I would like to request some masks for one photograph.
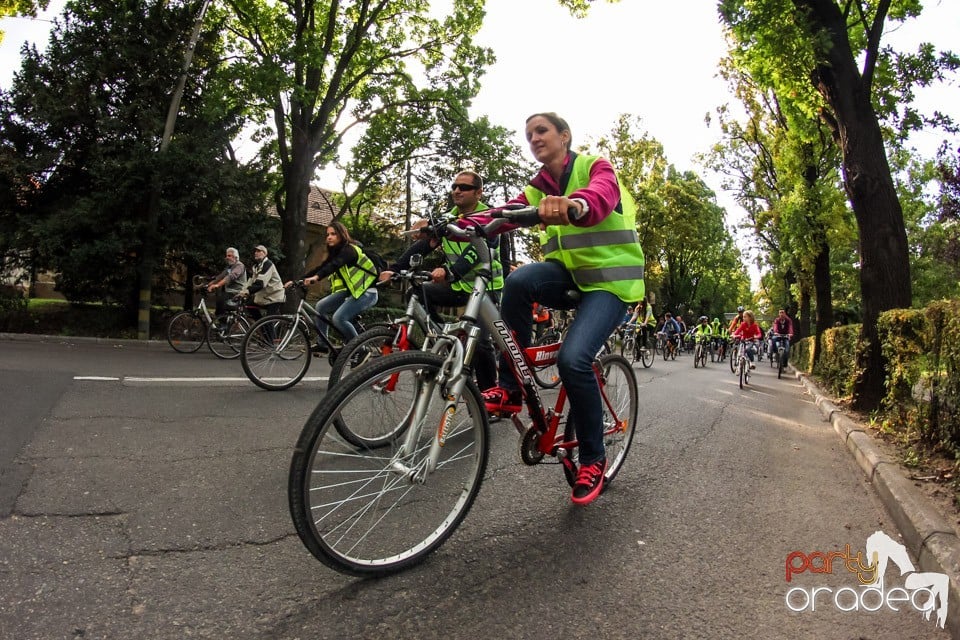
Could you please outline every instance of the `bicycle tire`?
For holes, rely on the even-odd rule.
[[[649,340],[647,340],[645,344],[641,345],[639,341],[637,343],[639,351],[639,358],[644,368],[650,368],[655,360],[656,354],[655,349],[651,349],[649,346]]]
[[[250,323],[248,319],[242,316],[227,314],[222,314],[216,318],[216,322],[208,327],[206,341],[208,347],[213,354],[222,359],[235,359],[240,356],[243,339],[250,327]],[[231,320],[229,327],[222,329],[227,320]]]
[[[193,353],[199,350],[206,340],[207,334],[206,323],[193,311],[184,310],[174,315],[167,326],[167,341],[174,350],[180,353]]]
[[[784,353],[782,349],[777,350],[778,369],[777,378],[781,379],[784,367],[783,357]]]
[[[746,383],[747,367],[745,360],[741,359],[739,363],[739,385],[740,389],[743,389]]]
[[[635,372],[629,361],[619,355],[609,355],[600,360],[603,373],[603,381],[601,392],[604,399],[603,406],[604,443],[607,460],[607,469],[605,473],[604,488],[614,479],[621,468],[630,449],[636,428],[639,406],[637,381]]]
[[[399,326],[382,325],[370,329],[358,335],[345,344],[336,357],[330,372],[327,385],[328,389],[332,388],[340,379],[344,378],[354,370],[367,363],[373,358],[391,353],[397,348],[395,343],[398,336]],[[363,354],[362,358],[357,358],[354,354]]]
[[[448,539],[469,512],[482,482],[488,458],[489,427],[482,397],[473,380],[468,380],[453,412],[444,413],[444,390],[434,383],[443,366],[444,356],[421,351],[393,353],[355,371],[326,393],[303,427],[291,461],[288,485],[289,510],[302,544],[322,563],[339,572],[354,576],[383,576],[416,565]],[[398,421],[409,421],[416,398],[421,397],[426,409],[419,435],[408,434],[390,441],[388,447],[375,451],[346,442],[334,426],[335,417],[344,416],[368,424],[382,424],[391,430]],[[455,424],[447,423],[447,437],[435,470],[420,483],[403,471],[423,465],[441,420],[457,419]],[[396,374],[415,383],[400,385],[408,394],[383,396],[376,383]],[[402,454],[401,448],[406,437],[415,438],[411,454]]]
[[[549,389],[557,387],[560,383],[559,371],[556,363],[548,365],[532,368],[532,374],[536,383],[542,388]],[[535,342],[534,346],[543,346],[556,343],[559,335],[555,337],[546,334]]]
[[[738,356],[738,349],[734,349],[730,354],[729,361],[729,367],[732,374],[737,374],[737,368],[739,359]]]
[[[280,315],[264,317],[257,321],[245,335],[242,343],[240,356],[242,368],[249,379],[261,388],[270,391],[285,390],[297,384],[305,375],[310,365],[312,358],[308,333],[297,317]]]
[[[698,344],[695,348],[693,362],[695,369],[700,367],[700,358],[701,346]]]

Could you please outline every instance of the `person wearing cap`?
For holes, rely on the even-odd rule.
[[[481,268],[478,254],[469,242],[459,242],[446,238],[438,238],[427,233],[427,221],[422,221],[414,227],[422,229],[416,242],[395,262],[380,274],[380,281],[385,282],[397,271],[409,269],[411,257],[416,254],[425,255],[438,248],[442,248],[446,260],[444,266],[437,267],[432,271],[433,280],[421,287],[422,294],[421,299],[435,321],[442,324],[443,320],[435,310],[439,307],[458,307],[466,304],[473,289],[473,284]],[[483,183],[480,175],[472,171],[461,171],[455,178],[451,187],[451,199],[454,206],[447,214],[460,217],[489,209],[483,201]],[[482,389],[493,387],[497,379],[497,365],[494,347],[485,328],[481,328],[481,332],[475,367],[478,386]],[[487,240],[491,250],[491,277],[487,290],[492,299],[497,302],[504,283],[504,277],[499,248],[499,237]]]
[[[226,300],[235,296],[241,292],[246,281],[246,270],[244,264],[240,261],[238,252],[236,248],[230,247],[225,250],[227,267],[207,285],[207,289],[216,293],[216,314],[220,315],[226,312],[225,306]]]
[[[324,278],[330,278],[330,293],[317,302],[315,308],[319,316],[315,321],[318,332],[328,336],[329,324],[325,318],[329,317],[330,321],[343,338],[344,344],[359,334],[352,321],[360,314],[378,303],[378,292],[375,286],[377,271],[373,262],[352,238],[347,228],[340,221],[333,221],[326,229],[327,257],[322,263],[301,277],[305,285],[313,284]],[[328,350],[324,342],[320,339],[312,351],[318,355],[326,354]],[[283,286],[290,287],[294,282],[288,281]]]
[[[275,266],[269,258],[267,248],[262,244],[254,247],[254,260],[251,266],[250,275],[239,295],[243,297],[252,296],[252,303],[266,310],[267,315],[275,315],[280,313],[282,305],[285,300],[285,292],[281,278]],[[260,315],[259,310],[254,310],[253,315],[259,319]]]
[[[744,317],[744,306],[738,306],[737,310],[737,314],[731,321],[728,327],[728,333],[733,334],[739,326],[743,321]]]

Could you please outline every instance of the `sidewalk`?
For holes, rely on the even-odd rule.
[[[107,338],[74,336],[65,336],[38,334],[12,333],[0,332],[0,341],[23,342],[40,342],[64,344],[79,343],[111,345],[119,348],[146,349],[170,348],[165,340],[153,339],[145,341],[133,339]]]
[[[953,638],[960,638],[960,539],[955,525],[945,519],[941,513],[905,474],[898,463],[882,452],[864,426],[847,417],[817,385],[805,374],[796,371],[796,376],[813,398],[825,421],[830,422],[875,489],[881,501],[902,535],[904,545],[918,561],[919,570],[946,574],[950,580],[948,614],[946,628]]]

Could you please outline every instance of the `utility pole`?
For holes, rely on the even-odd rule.
[[[140,257],[139,276],[138,339],[149,341],[153,277],[157,258],[157,247],[156,238],[159,219],[160,193],[160,180],[156,170],[152,178],[151,191],[146,214],[146,223],[143,234],[143,244]],[[188,71],[201,30],[203,18],[212,0],[203,0],[192,30],[185,52],[181,74],[171,99],[159,151],[162,156],[170,145],[187,78]]]

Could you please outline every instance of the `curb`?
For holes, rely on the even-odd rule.
[[[945,574],[949,579],[948,614],[945,628],[953,638],[960,638],[960,542],[954,528],[899,471],[897,462],[890,459],[878,449],[864,427],[847,416],[832,402],[806,374],[798,371],[794,374],[814,400],[825,421],[830,422],[875,489],[881,501],[903,537],[904,544],[918,561],[920,570]]]
[[[23,342],[35,342],[61,344],[99,344],[119,348],[142,349],[149,349],[168,348],[166,342],[162,340],[149,340],[145,341],[132,339],[104,338],[73,336],[64,336],[37,334],[11,333],[0,332],[0,341]]]

